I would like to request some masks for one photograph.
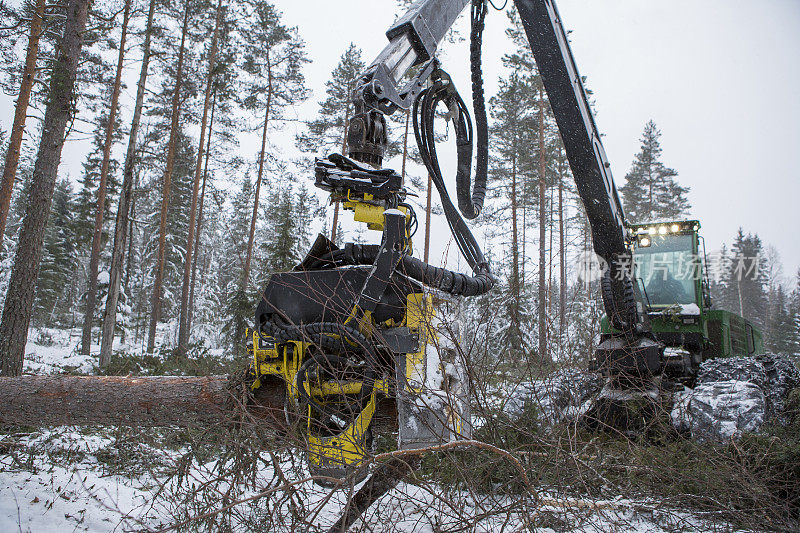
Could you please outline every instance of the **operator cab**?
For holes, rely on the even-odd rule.
[[[704,319],[709,310],[710,302],[707,283],[704,276],[704,266],[700,250],[699,221],[674,221],[635,225],[630,227],[636,280],[647,308],[651,327],[656,338],[666,346],[664,354],[664,373],[676,381],[691,382],[702,359],[702,353],[706,346],[707,333]]]
[[[630,227],[633,237],[635,275],[649,312],[662,312],[669,309],[681,314],[698,314],[704,303],[702,265],[698,248],[699,240],[698,233],[699,221],[683,221],[635,225]]]

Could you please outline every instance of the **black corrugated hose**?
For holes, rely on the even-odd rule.
[[[483,206],[486,190],[488,155],[488,131],[482,81],[480,51],[486,11],[485,0],[473,0],[472,7],[471,54],[471,73],[477,132],[477,163],[473,189],[470,195],[473,131],[469,110],[456,90],[447,74],[439,70],[432,76],[433,84],[419,94],[414,103],[412,116],[415,135],[422,159],[439,194],[446,219],[459,249],[476,276],[469,276],[432,266],[410,257],[404,257],[402,264],[408,275],[426,284],[456,295],[475,295],[487,292],[494,284],[494,280],[478,243],[462,217],[453,205],[444,182],[437,155],[434,124],[438,103],[444,103],[448,106],[453,122],[457,147],[456,189],[459,208],[464,217],[472,219],[478,216]]]
[[[477,146],[475,180],[471,201],[469,195],[469,173],[465,177],[464,183],[457,183],[457,192],[459,207],[466,218],[473,219],[477,217],[481,210],[485,199],[488,165],[488,124],[483,86],[481,59],[482,36],[487,9],[486,0],[472,0],[471,15],[470,56],[470,64],[473,107],[476,125],[476,142]]]

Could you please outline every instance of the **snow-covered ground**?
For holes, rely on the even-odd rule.
[[[167,444],[168,430],[137,434],[135,429],[121,430],[117,428],[88,429],[59,427],[18,434],[0,434],[0,532],[84,532],[157,531],[221,507],[227,502],[267,492],[263,497],[235,505],[229,518],[233,531],[326,531],[341,514],[346,504],[347,492],[322,489],[305,479],[308,475],[300,450],[261,454],[265,462],[247,483],[233,484],[219,472],[227,466],[215,455],[186,463],[188,444]],[[355,523],[353,531],[434,533],[466,526],[471,532],[522,531],[640,532],[693,531],[735,531],[679,510],[671,509],[658,502],[618,498],[610,500],[588,500],[549,494],[546,488],[538,488],[540,499],[478,494],[427,483],[414,485],[402,483],[369,509],[362,522]],[[79,332],[59,330],[32,330],[26,350],[25,371],[31,373],[92,372],[99,347],[93,346],[91,356],[78,355]]]
[[[0,442],[5,451],[0,457],[0,531],[43,532],[79,531],[100,532],[143,530],[156,531],[181,521],[188,509],[212,495],[211,509],[224,506],[213,502],[214,491],[224,492],[230,487],[226,481],[215,481],[216,461],[192,465],[178,483],[167,474],[184,457],[180,450],[161,449],[124,439],[111,430],[88,431],[65,427],[28,434],[4,436]],[[366,531],[431,533],[449,530],[472,521],[475,532],[492,532],[530,530],[545,532],[560,530],[591,532],[734,531],[653,502],[624,499],[588,500],[559,497],[542,492],[538,503],[528,497],[523,505],[507,496],[480,496],[431,484],[413,485],[402,483],[365,514]],[[267,491],[263,499],[239,503],[231,520],[235,531],[251,531],[254,518],[268,531],[325,531],[340,516],[347,492],[324,489],[302,480],[307,474],[299,463],[282,456],[277,462],[286,475],[285,481],[276,482],[275,469],[267,464],[247,486],[234,493],[240,500]],[[121,441],[130,465],[120,467]],[[204,492],[187,490],[211,482]],[[352,528],[360,531],[361,521]],[[110,474],[111,465],[116,465],[115,472]]]
[[[80,329],[32,328],[29,332],[25,353],[23,368],[23,372],[29,374],[58,374],[62,373],[89,374],[95,372],[100,350],[100,344],[91,344],[89,355],[83,355],[79,353],[81,334]],[[142,355],[146,349],[142,343],[129,344],[121,344],[119,337],[115,337],[113,344],[113,351],[122,351],[129,355]],[[162,345],[160,340],[169,338],[173,327],[169,324],[159,324],[156,346]],[[223,354],[223,349],[209,349],[211,355],[219,356]],[[98,342],[96,330],[92,339],[93,343]],[[164,345],[171,345],[165,340]]]
[[[79,354],[80,330],[53,329],[49,328],[36,328],[29,331],[28,341],[26,345],[23,369],[23,373],[46,374],[63,373],[69,371],[76,373],[89,373],[93,371],[96,355],[99,351],[99,345],[92,346],[93,357]],[[115,347],[119,349],[118,340]]]

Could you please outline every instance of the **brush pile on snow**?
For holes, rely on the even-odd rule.
[[[544,426],[549,426],[568,420],[572,420],[584,412],[592,398],[596,396],[602,386],[602,378],[597,374],[577,369],[563,369],[545,378],[520,383],[510,394],[504,410],[511,419],[519,419],[528,407],[533,406],[540,424]]]
[[[763,354],[755,357],[761,362],[765,369],[768,385],[764,390],[769,419],[775,418],[777,422],[783,424],[787,422],[785,414],[786,400],[792,390],[800,385],[800,371],[790,359],[784,356],[771,354]]]
[[[779,355],[766,354],[754,357],[718,358],[701,363],[695,388],[676,393],[672,413],[672,420],[677,429],[690,433],[692,437],[700,440],[723,441],[737,437],[746,432],[757,432],[766,421],[782,422],[785,399],[790,391],[800,384],[800,372],[788,358]]]
[[[765,396],[761,388],[749,381],[731,380],[724,380],[698,384],[694,389],[676,394],[672,414],[673,423],[677,429],[690,433],[693,438],[702,441],[708,440],[722,441],[737,437],[746,432],[756,432],[764,422],[766,409]]]

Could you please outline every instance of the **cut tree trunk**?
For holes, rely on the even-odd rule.
[[[124,64],[126,40],[130,15],[131,0],[126,0],[125,3],[115,78],[112,92],[104,143],[99,185],[98,189],[96,210],[88,277],[88,285],[80,353],[86,355],[90,353],[92,329],[96,304],[99,261],[100,256],[103,224],[110,158],[120,90],[122,73]]]
[[[143,47],[143,55],[141,69],[137,87],[136,101],[130,131],[123,173],[123,180],[116,217],[113,249],[109,272],[109,293],[107,297],[102,327],[101,346],[99,364],[102,369],[110,363],[116,322],[116,313],[122,274],[122,264],[129,224],[129,215],[131,210],[134,175],[134,162],[136,155],[137,137],[142,113],[151,49],[151,37],[156,0],[151,0],[150,3]]]
[[[178,56],[174,90],[171,105],[171,123],[165,168],[163,178],[157,262],[152,295],[150,320],[148,333],[147,352],[151,354],[154,350],[157,325],[160,318],[161,304],[161,294],[164,271],[166,251],[166,226],[169,203],[171,180],[176,150],[181,99],[180,98],[185,52],[185,42],[188,31],[190,1],[186,0],[181,40]]]
[[[25,128],[26,117],[35,76],[39,45],[45,8],[46,4],[45,0],[37,0],[34,14],[31,23],[25,64],[20,85],[20,89],[16,104],[14,118],[5,159],[2,181],[0,188],[0,244],[2,244],[20,155],[20,150]]]
[[[189,377],[160,376],[154,377],[83,376],[22,376],[14,378],[0,378],[0,424],[37,426],[80,425],[132,425],[146,427],[185,426],[220,423],[229,418],[237,399],[228,376]],[[283,420],[283,389],[276,384],[259,395],[260,401],[259,409],[253,409],[269,419]]]
[[[217,1],[215,24],[208,59],[208,71],[206,83],[198,149],[193,185],[186,250],[184,261],[184,274],[181,294],[179,323],[178,350],[180,354],[185,354],[188,347],[190,332],[189,333],[188,309],[195,227],[199,187],[202,173],[203,153],[205,141],[206,128],[211,100],[213,78],[217,49],[218,36],[223,14],[222,0]]]
[[[40,142],[29,193],[27,210],[23,222],[0,325],[0,374],[8,376],[18,376],[22,372],[24,352],[32,311],[42,252],[43,239],[50,211],[61,154],[65,138],[66,127],[71,115],[77,69],[84,36],[89,0],[71,0],[67,5],[63,36],[58,44],[57,59],[54,64]]]
[[[285,386],[282,381],[262,379],[262,386],[250,395],[247,388],[238,376],[212,376],[200,377],[166,376],[129,377],[113,376],[44,376],[26,375],[12,378],[0,378],[0,424],[36,427],[68,425],[96,426],[130,425],[141,427],[186,427],[231,422],[240,419],[242,405],[246,405],[247,413],[268,428],[283,429],[287,425],[284,412]],[[374,423],[379,431],[396,431],[397,415],[394,401],[384,399],[379,404]]]

